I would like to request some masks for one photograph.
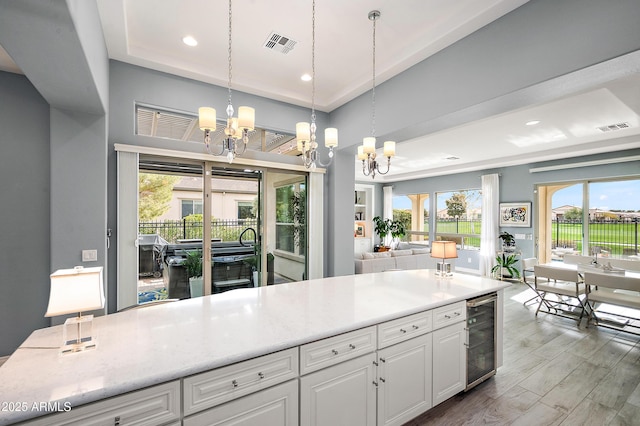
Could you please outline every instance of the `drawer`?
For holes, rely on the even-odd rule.
[[[298,377],[298,352],[296,347],[287,350],[263,356],[185,378],[183,382],[184,408],[184,416],[189,415],[234,399],[289,380]]]
[[[27,422],[22,425],[37,426],[60,426],[64,425],[87,426],[119,425],[152,426],[166,424],[180,419],[180,381],[174,381],[160,385],[77,407],[71,407],[71,411],[47,416]]]
[[[456,303],[440,307],[433,310],[433,328],[434,330],[457,322],[466,320],[466,301],[461,301]]]
[[[432,330],[432,310],[419,313],[383,323],[377,326],[378,349],[387,347],[397,343],[405,341],[419,335],[427,333]]]
[[[184,419],[183,426],[238,425],[283,425],[293,426],[298,424],[298,380],[296,379],[223,404]]]
[[[303,375],[359,356],[376,350],[376,325],[318,341],[300,346],[300,374]]]

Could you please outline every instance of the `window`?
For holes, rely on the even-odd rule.
[[[304,255],[306,244],[306,193],[304,183],[297,183],[281,186],[276,188],[276,249],[285,251],[297,254]]]
[[[203,214],[203,209],[202,200],[181,200],[181,217],[183,218],[190,215],[195,214]]]
[[[479,249],[480,245],[481,217],[482,196],[481,191],[477,190],[464,190],[436,193],[437,210],[436,225],[436,231],[438,238],[444,240],[455,241],[459,244],[461,248],[470,249]]]
[[[408,195],[394,195],[392,200],[393,212],[393,219],[403,223],[407,232],[407,239],[413,243],[420,244],[426,244],[429,240],[429,194],[410,194]]]
[[[596,249],[601,257],[621,257],[638,256],[640,231],[640,179],[632,179],[617,181],[587,181],[538,186],[540,215],[547,218],[545,229],[541,229],[540,238],[542,242],[539,257],[548,259],[551,252],[550,260],[562,260],[564,253],[592,255]]]
[[[255,217],[253,211],[254,203],[250,201],[237,201],[237,219],[252,219]]]

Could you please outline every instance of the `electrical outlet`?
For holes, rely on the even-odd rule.
[[[97,250],[93,249],[95,250],[82,250],[82,261],[85,262],[97,261]]]
[[[469,257],[466,259],[468,259],[468,263],[471,263],[472,261],[473,260]]]

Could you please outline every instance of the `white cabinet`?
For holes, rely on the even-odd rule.
[[[466,339],[465,322],[459,322],[436,330],[432,333],[433,339],[433,404],[434,406],[444,401],[465,389],[466,385],[466,349],[465,345]]]
[[[300,378],[300,424],[304,426],[376,426],[376,403],[375,366],[376,356],[374,352],[315,372]]]
[[[298,425],[298,380],[291,381],[260,391],[199,413],[184,419],[183,426],[221,426],[225,425],[244,426],[263,426],[267,425],[290,426]]]
[[[432,334],[425,334],[378,351],[378,426],[402,425],[430,408],[432,403]]]
[[[25,423],[23,425],[36,426],[99,426],[110,425],[125,426],[129,425],[142,426],[152,426],[165,425],[180,419],[180,381],[174,381],[116,397],[78,407],[72,407],[71,411],[51,415]]]

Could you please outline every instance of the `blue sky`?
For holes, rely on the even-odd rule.
[[[627,181],[605,182],[594,183],[590,184],[590,191],[589,195],[590,203],[590,208],[596,208],[604,210],[640,210],[640,180],[631,180]],[[581,206],[582,202],[582,185],[573,185],[555,193],[553,197],[553,208],[565,205],[572,205]]]
[[[640,210],[640,180],[629,180],[627,181],[606,182],[590,183],[590,208],[596,208],[604,210]],[[554,194],[552,204],[554,208],[566,205],[582,206],[582,184],[577,184],[558,191]],[[411,204],[409,200],[406,196],[394,196],[393,203],[394,208],[405,209],[411,209]],[[441,197],[438,209],[445,208],[444,200],[452,193],[446,193],[445,196]]]

